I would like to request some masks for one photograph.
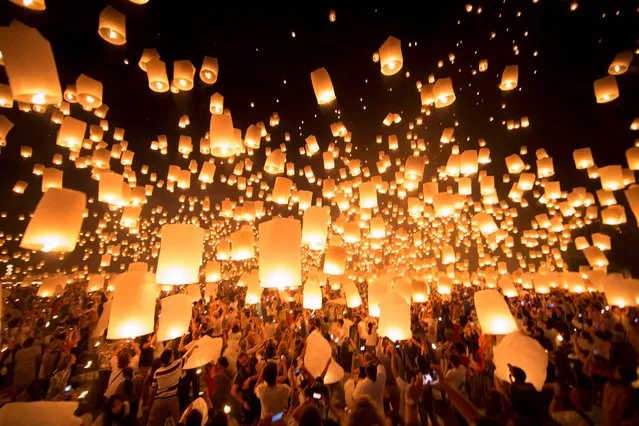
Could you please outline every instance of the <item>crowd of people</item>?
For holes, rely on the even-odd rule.
[[[72,284],[57,298],[39,298],[32,287],[6,287],[2,323],[2,351],[0,357],[0,404],[18,401],[79,401],[77,413],[87,425],[174,425],[281,424],[313,426],[337,424],[362,425],[473,425],[534,425],[545,424],[613,426],[639,424],[639,403],[637,389],[638,314],[635,308],[608,307],[602,295],[555,293],[549,295],[527,294],[507,300],[521,331],[538,341],[548,354],[549,361],[544,385],[540,392],[528,381],[526,372],[515,364],[509,365],[510,381],[501,380],[494,374],[493,349],[501,337],[483,334],[467,289],[457,290],[445,299],[433,292],[428,303],[413,304],[411,318],[413,338],[397,343],[377,334],[377,321],[364,306],[352,309],[325,296],[322,310],[303,310],[301,291],[265,291],[259,304],[245,305],[242,289],[221,285],[217,299],[194,301],[189,332],[174,341],[157,342],[156,333],[122,341],[107,341],[98,326],[109,291],[86,293],[84,285]],[[346,373],[337,381],[327,380],[328,363],[320,375],[311,375],[304,364],[309,334],[319,332],[331,345],[333,356]],[[221,355],[201,368],[183,368],[204,335],[224,339]]]

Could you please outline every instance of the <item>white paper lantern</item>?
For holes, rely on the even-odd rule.
[[[410,305],[400,293],[394,290],[390,290],[384,295],[379,304],[380,312],[378,334],[383,337],[387,337],[393,341],[398,341],[410,339],[412,337],[410,311]]]
[[[301,225],[299,221],[292,218],[278,218],[259,224],[259,272],[260,286],[267,288],[276,288],[293,287],[301,285]]]
[[[157,341],[161,342],[178,338],[188,332],[192,313],[192,300],[189,296],[182,294],[176,294],[160,299],[161,307],[159,322],[157,332]]]
[[[204,230],[194,225],[186,224],[171,224],[162,226],[161,235],[161,246],[157,269],[157,284],[181,285],[199,282],[199,271],[201,263],[204,246]]]
[[[143,335],[153,333],[155,320],[156,285],[150,274],[140,271],[127,271],[117,276],[117,282],[111,309],[107,335],[107,339],[128,339]]]
[[[495,290],[490,289],[475,292],[474,296],[475,308],[480,325],[483,333],[488,334],[502,335],[511,333],[517,330],[517,325],[502,295]]]
[[[546,379],[548,356],[543,347],[534,339],[517,332],[505,336],[495,347],[493,351],[494,355],[495,375],[500,379],[510,383],[510,371],[508,364],[521,369],[527,374],[526,382],[531,384],[539,391],[541,391]]]

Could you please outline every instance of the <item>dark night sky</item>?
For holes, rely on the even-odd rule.
[[[486,168],[499,182],[506,171],[503,158],[527,144],[531,160],[535,149],[543,146],[554,159],[556,175],[565,191],[579,185],[598,190],[598,182],[588,180],[585,171],[575,171],[572,150],[591,146],[597,165],[626,164],[624,153],[638,136],[629,130],[630,122],[639,115],[639,62],[636,57],[629,72],[617,79],[621,98],[602,106],[595,103],[593,80],[607,75],[607,67],[617,52],[636,49],[639,35],[638,2],[617,0],[581,1],[577,10],[571,13],[568,2],[556,0],[520,0],[472,2],[474,11],[467,14],[464,1],[389,2],[360,6],[352,2],[337,3],[303,2],[261,2],[257,3],[153,0],[141,7],[125,0],[48,0],[46,13],[29,12],[6,1],[0,2],[0,26],[16,19],[37,28],[52,44],[63,89],[82,72],[103,82],[110,126],[125,128],[130,150],[136,151],[134,170],[146,163],[163,178],[170,163],[189,164],[176,153],[179,133],[193,136],[194,147],[209,127],[209,95],[220,91],[232,113],[235,126],[243,129],[258,121],[266,121],[274,110],[282,117],[280,126],[271,130],[273,148],[283,141],[283,132],[290,131],[289,155],[299,168],[311,163],[317,171],[322,159],[298,158],[297,149],[310,133],[317,136],[323,151],[331,140],[328,124],[341,119],[352,132],[357,157],[375,160],[380,146],[375,144],[375,135],[406,132],[380,126],[387,112],[401,112],[407,121],[419,113],[420,104],[415,81],[426,82],[429,74],[453,79],[457,100],[451,107],[432,111],[422,135],[428,140],[438,141],[442,129],[460,121],[454,135],[461,149],[477,148],[477,138],[485,138],[492,152],[493,163]],[[50,165],[53,154],[64,150],[55,145],[56,126],[49,122],[50,110],[44,115],[20,113],[16,108],[3,112],[16,124],[0,157],[0,210],[11,213],[0,226],[7,233],[21,232],[26,224],[15,219],[18,214],[31,212],[40,196],[40,181],[30,173],[34,162]],[[150,92],[145,74],[137,65],[143,48],[157,48],[171,75],[172,60],[190,59],[198,70],[204,55],[218,57],[220,72],[216,85],[206,86],[197,77],[194,90],[176,95]],[[108,44],[97,35],[98,15],[108,3],[127,15],[127,44],[119,47]],[[627,267],[639,275],[631,248],[639,243],[635,218],[629,212],[623,236],[614,238],[611,259],[616,268]],[[371,56],[390,34],[402,41],[404,64],[401,73],[385,78]],[[320,109],[313,94],[309,73],[322,65],[329,71],[338,98],[333,107]],[[88,170],[77,171],[67,162],[64,186],[95,193],[98,183],[88,179]],[[502,70],[509,64],[519,64],[519,88],[506,93],[497,89]],[[150,142],[159,134],[169,135],[169,158],[148,150]],[[501,120],[518,119],[528,115],[532,127],[508,132]],[[206,193],[215,200],[231,195],[225,185],[214,185]],[[31,185],[22,197],[10,192],[17,179],[27,180]],[[427,155],[441,165],[450,152],[448,147],[440,154],[436,143]],[[74,105],[71,115],[97,125],[97,118]],[[19,159],[19,149],[22,144],[34,147],[33,159]],[[490,61],[487,72],[470,75],[481,58]],[[182,114],[189,114],[192,125],[185,130],[176,127]],[[176,197],[157,189],[154,196],[166,204]],[[218,173],[230,174],[232,165],[218,166]],[[336,9],[336,23],[328,22],[329,9]],[[448,61],[448,53],[455,53],[454,65]],[[425,175],[431,176],[434,169],[431,163]],[[147,183],[138,172],[138,185]],[[255,163],[262,165],[263,149]],[[519,47],[520,55],[514,55],[513,44]],[[0,69],[0,83],[7,80]],[[626,203],[622,193],[616,198]]]

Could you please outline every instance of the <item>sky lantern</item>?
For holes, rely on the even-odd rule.
[[[206,84],[214,84],[217,80],[219,72],[219,67],[217,58],[205,56],[199,73],[200,79]]]
[[[607,76],[594,81],[594,89],[596,100],[598,104],[610,102],[618,98],[619,96],[619,91],[616,80],[615,76]]]
[[[111,307],[108,326],[107,339],[130,339],[138,336],[153,333],[155,322],[156,282],[149,278],[153,275],[140,271],[127,271],[117,276],[117,282]]]
[[[639,295],[639,281],[634,279],[631,280],[623,278],[615,274],[608,274],[603,280],[603,290],[607,300],[610,305],[617,306],[621,308],[633,306],[637,306],[637,298]]]
[[[512,90],[516,88],[518,84],[518,65],[510,65],[506,66],[502,74],[501,82],[499,86],[502,91],[508,91]]]
[[[346,267],[346,260],[347,256],[346,249],[340,246],[328,246],[325,252],[324,264],[323,273],[330,275],[343,275]]]
[[[321,206],[312,206],[305,210],[303,217],[303,222],[302,235],[301,239],[302,243],[307,244],[311,250],[323,250],[326,245],[326,241],[328,236],[328,227],[331,221],[330,211],[327,207]]]
[[[67,116],[63,120],[58,133],[56,141],[57,145],[68,148],[71,150],[78,150],[82,145],[86,131],[87,126],[86,122]]]
[[[90,274],[88,280],[87,289],[87,293],[90,293],[96,291],[102,290],[104,287],[105,282],[105,278],[103,275],[97,274]]]
[[[506,336],[495,346],[493,351],[494,355],[495,375],[500,379],[510,383],[510,365],[520,368],[526,373],[526,381],[534,386],[537,391],[541,391],[545,382],[546,378],[548,359],[548,354],[537,340],[522,334],[517,331]]]
[[[435,98],[435,107],[440,108],[448,106],[452,104],[456,99],[452,82],[451,78],[443,78],[437,80],[434,84],[433,90]]]
[[[601,184],[602,188],[606,190],[613,191],[623,188],[625,186],[623,182],[623,173],[621,165],[610,165],[612,166],[601,167],[598,169],[599,177]]]
[[[208,283],[218,282],[221,278],[221,266],[219,262],[215,260],[211,260],[206,263],[205,270],[205,281]]]
[[[223,114],[224,112],[224,97],[218,92],[217,92],[210,96],[209,109],[212,115],[213,114]]]
[[[239,154],[243,148],[242,140],[236,140],[232,119],[230,114],[211,114],[209,137],[211,150],[211,155],[222,158],[227,158]]]
[[[250,225],[243,225],[241,229],[232,233],[231,234],[231,260],[246,260],[255,257],[253,234],[253,230]]]
[[[165,63],[158,58],[153,58],[146,62],[146,67],[149,84],[150,89],[155,92],[162,93],[169,91],[170,87],[169,82],[166,71],[166,67]]]
[[[356,308],[361,306],[362,302],[360,294],[358,289],[356,285],[351,281],[349,281],[344,284],[342,288],[344,292],[346,300],[346,304],[348,308]]]
[[[179,60],[174,62],[173,79],[172,83],[181,91],[188,91],[192,89],[194,85],[194,80],[195,68],[192,63],[188,60]]]
[[[247,148],[256,149],[260,149],[261,135],[261,129],[257,125],[251,124],[245,133],[244,144]]]
[[[51,188],[62,188],[63,171],[55,168],[45,168],[42,175],[42,191],[45,192]]]
[[[148,62],[152,59],[155,59],[159,60],[160,58],[159,54],[156,49],[150,48],[145,48],[138,63],[138,65],[143,71],[147,72],[147,66]]]
[[[629,68],[631,62],[633,58],[633,51],[624,51],[617,54],[614,58],[608,69],[608,73],[613,76],[620,75],[626,73]]]
[[[293,185],[293,181],[288,178],[284,177],[277,177],[274,185],[272,194],[272,198],[275,203],[284,205],[288,204],[292,189]]]
[[[580,149],[576,149],[573,153],[573,158],[577,169],[583,170],[594,166],[594,162],[591,150],[590,148],[584,148]]]
[[[124,45],[126,42],[126,16],[111,6],[108,6],[100,12],[98,33],[104,40],[114,45]]]
[[[403,65],[403,60],[401,48],[401,41],[391,36],[389,36],[379,49],[380,65],[382,74],[388,76],[394,75],[400,71]]]
[[[9,0],[13,3],[22,7],[35,11],[43,11],[46,9],[45,0]]]
[[[102,83],[82,73],[77,79],[76,82],[77,100],[83,107],[92,109],[100,107],[102,104],[103,88]]]
[[[379,303],[379,307],[380,311],[378,333],[381,337],[386,337],[395,342],[410,339],[412,336],[410,310],[410,304],[396,291],[390,290],[382,297]]]
[[[322,308],[322,293],[316,271],[313,273],[309,271],[309,275],[304,284],[303,293],[303,308],[308,309],[316,310]]]
[[[428,301],[428,290],[427,283],[422,280],[414,279],[411,283],[411,298],[414,303],[424,303]]]
[[[194,225],[177,223],[179,224],[168,224],[163,226],[161,232],[161,246],[156,275],[157,284],[180,285],[195,283],[199,282],[199,270],[201,263],[204,246],[204,230]]]
[[[277,217],[259,224],[259,270],[260,286],[267,288],[276,288],[295,287],[301,285],[301,239],[302,233],[300,221],[294,219]]]
[[[62,101],[62,94],[56,65],[50,43],[35,29],[13,20],[8,27],[0,28],[0,50],[13,97],[15,101],[42,105],[55,104]]]
[[[501,294],[495,290],[488,289],[475,292],[474,297],[474,301],[478,319],[483,332],[487,334],[503,335],[511,333],[517,330],[517,325],[508,307]]]
[[[80,233],[86,201],[86,197],[84,193],[72,190],[59,188],[50,188],[42,196],[28,225],[20,244],[21,248],[46,252],[70,252],[74,250]]]
[[[311,80],[314,91],[319,105],[324,105],[329,103],[335,100],[336,98],[332,82],[329,75],[327,70],[323,67],[311,72]]]
[[[161,308],[157,332],[157,341],[162,342],[182,337],[189,329],[192,312],[192,301],[190,297],[184,294],[176,294],[160,299]]]

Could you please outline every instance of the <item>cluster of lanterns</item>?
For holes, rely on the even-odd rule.
[[[397,341],[411,338],[411,305],[427,302],[433,291],[446,299],[454,287],[475,288],[474,303],[483,333],[506,336],[495,349],[498,376],[507,378],[506,359],[513,347],[530,347],[530,357],[537,357],[540,349],[520,334],[503,296],[514,298],[524,289],[544,294],[557,287],[573,293],[604,292],[611,306],[636,306],[639,301],[638,281],[607,272],[611,239],[605,232],[575,234],[595,223],[611,227],[627,223],[627,210],[639,217],[639,191],[633,171],[639,170],[639,147],[628,147],[625,164],[597,165],[588,147],[573,151],[574,166],[601,186],[593,194],[582,187],[567,189],[555,177],[555,162],[543,148],[531,155],[525,146],[502,159],[492,158],[488,142],[480,138],[475,147],[456,139],[457,122],[442,127],[438,142],[427,142],[422,133],[431,108],[447,108],[457,100],[452,78],[429,76],[427,84],[418,83],[413,102],[419,114],[389,112],[380,124],[394,134],[376,137],[376,143],[388,142],[388,150],[379,150],[376,163],[358,157],[353,132],[340,120],[328,125],[332,140],[306,134],[299,148],[301,161],[290,158],[291,132],[279,133],[280,115],[276,112],[243,130],[237,128],[220,92],[210,95],[208,132],[199,137],[179,136],[177,152],[188,164],[140,165],[125,139],[125,130],[107,122],[109,87],[82,73],[62,91],[51,46],[37,30],[15,21],[0,30],[0,49],[9,84],[0,86],[0,105],[36,114],[50,110],[58,152],[49,165],[33,164],[33,180],[42,179],[39,186],[23,179],[13,184],[14,197],[40,188],[43,193],[31,217],[20,215],[27,228],[20,235],[2,235],[3,242],[20,245],[2,253],[4,261],[24,265],[11,269],[12,279],[26,283],[41,279],[38,296],[50,298],[63,292],[68,281],[86,281],[89,293],[108,286],[114,293],[106,311],[109,339],[134,337],[153,331],[155,301],[161,291],[183,285],[186,292],[162,298],[158,340],[170,340],[187,331],[191,303],[203,297],[215,297],[219,281],[246,287],[246,304],[259,303],[263,289],[301,288],[305,309],[321,309],[326,295],[340,296],[349,309],[365,305],[372,316],[379,317],[379,334]],[[197,84],[215,85],[220,70],[217,58],[204,56],[198,70],[189,59],[174,61],[171,80],[156,49],[144,49],[138,64],[154,93],[189,91]],[[594,81],[596,103],[612,102],[620,95],[616,79],[628,71],[634,53],[626,50],[614,57],[606,76]],[[390,35],[373,55],[384,78],[395,78],[404,65],[400,40]],[[110,44],[126,44],[126,16],[109,5],[99,16],[98,35]],[[333,108],[337,97],[327,68],[311,71],[309,87],[321,107]],[[46,274],[46,261],[35,264],[35,252],[63,254],[81,250],[85,266]],[[530,71],[513,63],[504,65],[497,87],[511,97]],[[330,358],[330,348],[321,336],[309,336],[308,366],[322,370]],[[63,168],[73,166],[98,182],[97,191],[85,194],[63,179]],[[195,192],[216,185],[232,195],[218,203]],[[12,122],[0,114],[0,146],[11,142]],[[149,148],[165,156],[170,148],[166,135],[156,135]],[[582,254],[579,270],[570,271],[563,255],[569,249]],[[153,194],[157,191],[175,196],[179,206],[176,213]],[[530,127],[528,115],[504,123],[509,130]],[[537,385],[542,371],[540,363],[531,361],[529,378]],[[44,11],[44,0],[22,1],[22,6]],[[485,166],[494,162],[504,173],[500,176],[490,175]],[[341,377],[338,364],[331,362],[328,377]],[[31,159],[33,148],[21,146],[21,160]],[[176,122],[181,130],[192,124],[188,114]],[[532,221],[519,218],[524,209],[534,210]],[[428,154],[438,149],[447,155],[443,162]],[[202,342],[207,351],[216,351],[218,342]],[[481,59],[477,71],[487,72],[489,60]],[[321,163],[304,163],[304,157],[321,157]],[[630,131],[639,130],[638,118],[630,124]],[[618,202],[623,193],[629,209]],[[335,22],[335,11],[329,11],[329,22]],[[224,174],[226,164],[234,166],[231,173]]]

